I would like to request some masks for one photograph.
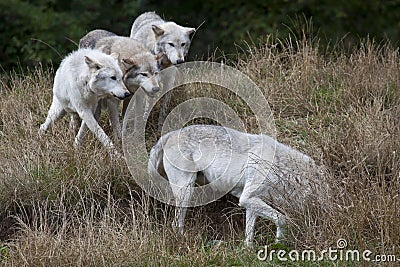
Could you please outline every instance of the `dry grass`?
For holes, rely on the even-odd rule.
[[[170,228],[172,209],[148,197],[136,185],[123,161],[111,161],[97,140],[91,136],[79,152],[72,147],[73,139],[66,119],[58,123],[59,127],[40,139],[37,134],[38,126],[44,119],[51,100],[53,70],[45,71],[40,67],[24,75],[2,76],[0,94],[0,239],[0,264],[7,266],[60,266],[65,265],[88,266],[111,265],[115,266],[214,265],[254,265],[258,263],[255,250],[242,250],[243,228],[243,211],[233,204],[234,198],[226,197],[206,207],[192,209],[187,220],[188,235],[183,236],[175,235]],[[292,220],[290,248],[314,247],[321,250],[334,245],[339,238],[346,238],[350,248],[369,249],[376,253],[400,254],[400,165],[400,66],[399,51],[388,44],[379,45],[366,41],[352,51],[345,54],[339,47],[323,53],[317,44],[309,41],[283,42],[269,38],[262,47],[250,47],[235,66],[259,85],[273,110],[279,140],[312,156],[327,169],[323,183],[310,198],[308,204],[300,209],[289,208],[285,210]],[[234,95],[220,91],[211,95],[226,102],[239,113],[249,130],[257,126],[251,112]],[[271,240],[275,229],[265,220],[259,220],[257,231],[257,243],[262,246]],[[209,240],[220,239],[226,241],[220,246],[209,245]],[[189,93],[183,98],[175,97],[174,105],[193,95]],[[156,135],[149,133],[149,139],[154,140]]]
[[[319,205],[310,205],[307,217],[301,216],[302,223],[298,226],[300,234],[298,241],[308,246],[326,247],[340,237],[348,239],[350,247],[366,248],[385,253],[399,253],[400,213],[398,209],[400,184],[400,158],[399,154],[400,142],[400,68],[399,51],[388,44],[377,45],[369,40],[347,55],[339,50],[321,53],[317,44],[305,41],[290,45],[268,40],[264,46],[259,48],[249,48],[249,53],[239,64],[239,69],[245,72],[262,88],[274,112],[279,140],[298,148],[323,163],[329,171],[325,178],[331,193],[313,201]]]

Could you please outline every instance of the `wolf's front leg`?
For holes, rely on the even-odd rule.
[[[102,144],[109,150],[111,157],[120,157],[119,153],[116,149],[110,138],[108,137],[104,131],[99,125],[94,116],[91,110],[86,110],[79,113],[79,114],[86,126],[82,125],[81,128],[87,126],[95,135]],[[77,138],[79,141],[79,132]],[[83,128],[83,132],[84,134],[84,130]]]
[[[75,138],[75,142],[74,143],[75,147],[80,148],[82,144],[88,128],[85,122],[82,119],[81,125],[77,134]]]
[[[250,209],[246,209],[246,213],[245,240],[245,245],[248,247],[252,247],[253,245],[254,231],[255,223],[257,218],[257,214]]]
[[[116,99],[107,99],[107,104],[110,116],[110,122],[113,130],[114,140],[114,141],[119,142],[120,142],[121,138],[122,138],[121,127],[118,110],[119,103],[120,101]]]
[[[239,199],[239,206],[246,208],[246,216],[246,233],[246,245],[251,245],[254,233],[255,215],[271,220],[276,226],[277,230],[275,242],[278,243],[282,241],[285,235],[286,221],[284,215],[270,206],[257,196],[250,196],[246,194],[242,194],[242,195]]]

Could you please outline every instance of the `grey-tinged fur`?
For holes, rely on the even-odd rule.
[[[115,36],[108,37],[105,37],[97,41],[95,48],[100,50],[107,54],[116,53],[120,54],[121,63],[121,67],[125,74],[124,77],[124,81],[126,85],[131,92],[135,92],[138,87],[142,87],[146,92],[151,95],[155,93],[159,90],[158,77],[159,68],[158,65],[158,57],[154,55],[140,42],[129,37]]]
[[[161,70],[176,64],[183,63],[188,52],[191,42],[190,35],[195,32],[195,28],[185,27],[179,25],[174,22],[164,20],[154,12],[146,12],[137,17],[133,23],[131,30],[130,37],[138,40],[141,42],[150,50],[155,54],[161,54],[163,55],[160,61]],[[166,117],[167,111],[171,96],[171,91],[163,97],[158,120],[158,130],[161,131],[162,126]],[[169,87],[168,85],[173,83],[173,77],[168,77],[163,83],[165,87]]]
[[[96,41],[95,49],[97,49],[107,54],[118,53],[120,60],[120,66],[124,74],[123,81],[130,92],[134,93],[140,86],[150,97],[160,90],[159,81],[159,75],[158,56],[154,55],[140,42],[131,38],[113,35],[111,36],[104,37]],[[100,102],[96,112],[96,117],[99,117],[102,108],[108,107],[110,115],[110,120],[113,130],[115,139],[120,140],[121,138],[121,125],[119,120],[118,109],[119,101],[111,97]],[[129,103],[130,98],[129,97],[124,100],[122,113],[124,114]]]
[[[111,155],[119,155],[110,139],[98,124],[94,116],[95,110],[100,100],[109,97],[115,97],[122,99],[130,95],[122,80],[123,74],[117,62],[118,55],[114,54],[110,56],[98,50],[84,48],[73,52],[62,61],[55,75],[53,89],[53,100],[48,112],[46,120],[40,127],[40,134],[46,132],[51,125],[67,113],[71,114],[71,126],[77,128],[77,118],[79,117],[83,120],[78,133],[75,139],[75,145],[80,146],[88,127],[102,143],[106,147],[110,150]]]
[[[79,48],[95,48],[97,41],[105,37],[113,36],[117,36],[115,33],[108,31],[100,29],[96,29],[96,30],[91,31],[81,38],[79,42]]]
[[[163,53],[167,58],[163,58],[164,65],[168,68],[168,63],[177,64],[184,62],[190,46],[191,41],[190,36],[195,30],[195,28],[184,27],[177,24],[175,22],[165,21],[158,15],[154,12],[146,12],[137,17],[132,26],[130,37],[140,41],[150,50],[155,54]]]
[[[310,180],[312,176],[318,177],[318,168],[310,157],[265,135],[259,135],[249,134],[223,127],[208,125],[194,125],[163,135],[151,150],[148,165],[148,172],[154,178],[160,177],[159,173],[165,173],[169,182],[176,201],[176,209],[173,227],[183,233],[186,208],[194,204],[196,199],[191,199],[192,189],[196,180],[196,174],[203,174],[214,191],[227,192],[239,198],[239,205],[246,209],[246,245],[250,246],[252,243],[256,218],[260,216],[269,219],[274,222],[277,227],[276,241],[281,240],[284,236],[286,224],[286,217],[280,208],[290,201],[289,205],[302,202],[311,191]]]

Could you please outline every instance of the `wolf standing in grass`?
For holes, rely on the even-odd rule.
[[[118,53],[121,59],[121,68],[123,71],[123,82],[133,95],[140,86],[145,91],[147,95],[151,97],[160,90],[160,83],[158,62],[159,57],[153,54],[140,42],[131,38],[127,37],[118,36],[110,32],[103,30],[93,30],[80,39],[80,48],[87,46],[93,46],[98,49],[107,54]],[[102,106],[108,108],[110,116],[110,120],[116,141],[121,139],[121,128],[118,110],[119,100],[114,98],[108,98],[101,101],[96,112],[96,117],[100,116]],[[124,114],[129,103],[130,97],[124,99],[122,113]],[[144,98],[142,101],[146,101]]]
[[[251,245],[253,240],[255,223],[258,216],[269,219],[277,226],[276,241],[280,241],[284,236],[286,224],[286,217],[279,208],[286,204],[292,205],[303,202],[305,197],[311,192],[310,183],[312,176],[318,176],[318,170],[313,160],[308,156],[265,135],[248,134],[220,126],[204,125],[194,125],[171,132],[163,136],[151,150],[148,165],[148,172],[154,178],[160,177],[159,173],[165,173],[170,184],[175,200],[176,209],[173,227],[183,233],[184,223],[187,207],[193,206],[196,200],[192,199],[195,182],[198,174],[203,174],[213,191],[228,193],[239,198],[239,206],[246,208],[246,217],[245,242],[247,246]],[[208,196],[198,196],[202,199]]]
[[[140,41],[154,54],[162,54],[163,56],[160,61],[161,70],[173,65],[183,63],[188,52],[191,42],[191,34],[195,32],[195,28],[181,26],[172,21],[165,21],[158,15],[154,12],[146,12],[137,17],[132,26],[131,29],[130,37]],[[167,93],[164,97],[161,107],[158,122],[158,129],[161,130],[162,125],[166,117],[166,114],[170,99],[172,93]],[[169,77],[168,80],[163,81],[163,85],[173,83],[173,77]]]
[[[53,100],[48,113],[46,120],[40,127],[40,133],[47,131],[51,124],[62,117],[68,112],[71,116],[71,126],[76,130],[79,116],[82,120],[82,124],[75,139],[75,145],[80,146],[82,142],[87,127],[92,131],[105,147],[109,149],[111,155],[118,153],[110,139],[99,125],[94,116],[95,111],[100,99],[111,97],[122,99],[130,95],[122,80],[123,74],[118,62],[118,54],[108,55],[97,50],[87,49],[79,49],[66,57],[61,63],[55,75],[53,89]]]

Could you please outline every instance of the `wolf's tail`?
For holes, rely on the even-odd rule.
[[[148,162],[148,172],[151,177],[156,177],[157,174],[160,175],[164,174],[163,161],[164,147],[169,138],[170,134],[170,133],[167,134],[162,136],[158,142],[154,145],[150,152],[150,154]]]

